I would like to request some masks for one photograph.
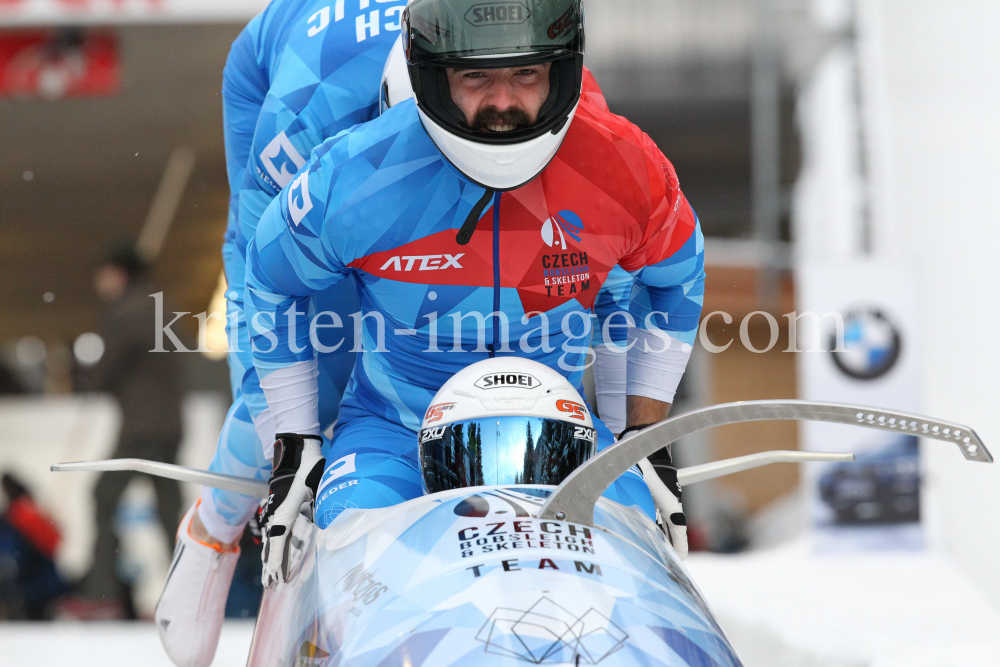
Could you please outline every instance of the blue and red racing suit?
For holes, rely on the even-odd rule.
[[[362,452],[373,443],[394,450],[400,469],[410,468],[408,489],[419,489],[415,433],[435,392],[456,371],[490,355],[519,354],[560,370],[581,392],[585,357],[589,354],[591,312],[600,289],[617,264],[635,278],[629,309],[638,327],[691,345],[697,329],[703,294],[703,241],[696,216],[681,191],[673,168],[651,140],[631,123],[583,100],[559,151],[541,175],[519,189],[490,195],[451,166],[424,131],[411,100],[392,108],[378,119],[323,142],[282,195],[268,207],[247,250],[246,303],[255,366],[261,379],[297,377],[291,392],[302,398],[311,392],[308,369],[315,361],[308,322],[292,314],[309,312],[312,296],[351,276],[358,282],[363,316],[340,327],[356,327],[363,348],[345,392],[317,508],[317,520],[323,526],[345,507],[381,507],[384,486],[400,483],[400,475],[373,472],[386,453],[364,463]],[[315,422],[314,403],[299,399],[286,416],[275,415],[279,424]],[[488,204],[468,245],[459,244],[456,234],[477,205]],[[652,513],[652,504],[639,476],[626,495]],[[612,443],[611,433],[596,419],[601,448]],[[338,327],[331,317],[323,325]]]

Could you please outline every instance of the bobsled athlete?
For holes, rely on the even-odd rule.
[[[379,116],[379,84],[388,53],[399,35],[399,18],[405,4],[400,0],[375,4],[318,0],[275,0],[245,28],[233,44],[223,75],[224,131],[231,198],[223,254],[227,282],[229,359],[233,399],[210,471],[267,480],[272,468],[270,457],[275,431],[251,359],[243,305],[246,244],[268,204],[287,184],[315,146],[340,131]],[[205,487],[196,506],[190,509],[180,526],[170,574],[156,609],[155,620],[164,647],[173,663],[187,667],[206,667],[212,662],[221,630],[228,593],[239,554],[238,543],[247,522],[259,505],[255,498]],[[322,419],[328,425],[336,419],[340,398],[354,364],[351,341],[335,351],[319,352],[320,383],[325,397]],[[357,291],[351,278],[315,295],[313,308],[340,313],[343,318],[358,310]],[[319,343],[329,342],[320,330]]]
[[[399,41],[399,18],[404,6],[402,0],[392,0],[375,5],[294,0],[276,0],[243,31],[233,45],[224,73],[222,90],[228,170],[231,192],[229,220],[223,250],[227,283],[231,378],[234,402],[226,417],[211,471],[267,480],[272,470],[271,453],[275,430],[253,366],[242,302],[246,244],[268,204],[292,178],[315,146],[348,127],[373,119],[389,103],[412,96],[404,59],[391,100],[387,90],[380,105],[380,84],[390,47]],[[182,520],[170,575],[156,610],[157,629],[169,656],[178,665],[201,666],[212,662],[223,620],[226,601],[239,553],[237,544],[249,517],[257,509],[258,499],[206,487],[197,503]],[[356,355],[352,338],[337,347],[340,337],[319,327],[316,333],[320,396],[319,413],[324,429],[333,425]],[[612,353],[601,337],[603,327],[594,327],[601,412],[624,428],[624,390],[614,390],[624,382],[625,356]],[[344,322],[359,309],[356,285],[350,277],[312,296],[309,313],[300,315],[303,328],[319,312],[335,312]],[[601,292],[595,311],[603,323],[612,313],[626,310],[632,277],[617,267]],[[584,71],[583,95],[593,104],[607,106],[593,77]],[[620,326],[608,329],[611,344],[624,333]]]
[[[484,358],[524,356],[557,370],[579,391],[589,345],[590,317],[597,293],[616,264],[634,276],[629,312],[634,322],[628,354],[628,428],[638,428],[665,418],[691,349],[703,297],[703,240],[695,214],[682,194],[673,167],[647,136],[627,121],[581,99],[584,29],[581,0],[529,0],[500,7],[467,0],[412,0],[401,17],[403,45],[415,99],[396,104],[377,119],[325,141],[265,212],[247,249],[245,305],[255,367],[278,433],[270,495],[261,517],[266,528],[264,583],[284,580],[290,527],[302,504],[314,499],[316,524],[325,528],[347,507],[385,507],[422,493],[414,439],[437,391],[457,371]],[[321,438],[319,370],[308,327],[291,328],[289,313],[308,312],[312,296],[350,276],[359,286],[362,315],[355,322],[361,351],[343,397],[326,469]],[[608,490],[608,497],[654,514],[650,492],[637,474],[626,474]],[[685,537],[679,498],[659,508],[676,545]],[[600,420],[594,420],[599,449],[613,444],[613,435]],[[322,326],[335,329],[344,324],[328,314]]]

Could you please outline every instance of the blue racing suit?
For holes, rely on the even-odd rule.
[[[319,143],[339,132],[378,115],[378,96],[383,66],[399,31],[399,18],[406,0],[379,0],[370,6],[368,1],[274,0],[263,13],[254,18],[234,42],[223,75],[223,103],[228,176],[231,194],[228,223],[223,247],[228,303],[229,364],[234,403],[227,416],[210,470],[267,480],[271,468],[267,453],[273,441],[273,432],[261,440],[252,423],[267,409],[252,362],[243,307],[246,240],[252,237],[261,214]],[[201,516],[212,534],[220,538],[236,537],[257,504],[255,499],[224,491],[204,489]],[[337,352],[321,354],[324,420],[332,425],[355,358],[350,342]],[[313,306],[345,315],[358,310],[357,291],[352,281],[346,281],[318,295]]]
[[[298,402],[281,423],[311,423],[314,404],[297,399],[316,391],[308,371],[315,363],[315,343],[310,341],[310,328],[289,314],[307,312],[314,295],[350,277],[359,284],[362,315],[339,327],[356,329],[362,349],[344,396],[315,512],[322,527],[346,507],[378,507],[419,494],[416,432],[435,392],[459,369],[491,355],[520,355],[559,370],[580,391],[591,334],[591,312],[600,289],[617,264],[635,278],[628,309],[638,327],[690,345],[696,333],[703,295],[703,240],[695,214],[681,192],[674,170],[649,138],[627,121],[582,101],[558,154],[540,176],[516,190],[491,195],[450,166],[424,130],[411,99],[375,119],[324,142],[262,217],[246,255],[246,307],[256,371],[269,385],[290,387]],[[648,491],[638,475],[625,475],[608,495],[653,513]],[[460,245],[455,236],[477,204],[488,204],[468,245]],[[614,441],[608,429],[595,418],[601,449]]]

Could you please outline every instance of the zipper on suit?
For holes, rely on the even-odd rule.
[[[213,585],[224,554],[217,551],[211,555],[211,561],[210,570],[204,586],[202,592],[196,617],[197,620],[201,620],[205,617],[205,613],[208,606],[212,601],[211,596],[213,592]]]
[[[499,212],[501,192],[496,190],[493,199],[493,313],[492,319],[493,333],[492,343],[489,347],[489,358],[495,357],[497,349],[501,347],[500,342],[500,320],[499,316],[500,306],[500,252],[499,247],[500,243]]]

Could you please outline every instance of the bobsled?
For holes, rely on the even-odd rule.
[[[742,664],[696,584],[661,529],[641,512],[600,496],[622,474],[660,448],[691,433],[723,424],[772,419],[805,419],[848,424],[951,442],[970,461],[993,462],[990,454],[973,430],[961,425],[888,410],[801,401],[755,401],[714,406],[670,418],[590,458],[556,486],[521,484],[460,488],[429,494],[386,509],[347,509],[323,531],[300,515],[292,530],[289,579],[266,590],[257,621],[248,664],[253,667],[515,667],[523,665],[600,665],[604,667],[734,667]],[[677,477],[684,486],[770,463],[849,460],[853,455],[801,452],[767,452],[681,469]],[[122,461],[62,464],[52,469],[135,469],[264,497],[266,484],[163,464]]]

